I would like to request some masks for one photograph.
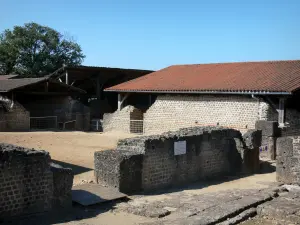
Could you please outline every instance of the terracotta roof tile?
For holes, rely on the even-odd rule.
[[[276,61],[254,62],[221,63],[209,64],[179,65],[171,66],[144,76],[115,86],[105,89],[106,91],[129,92],[207,92],[249,92],[292,92],[300,88],[300,60],[291,60],[289,61]]]

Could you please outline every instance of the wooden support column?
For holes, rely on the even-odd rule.
[[[68,74],[67,70],[65,76],[66,80],[65,78],[66,82],[67,86],[69,82]]]
[[[278,116],[278,122],[280,127],[283,127],[285,123],[285,100],[287,99],[280,97],[282,98],[279,98]]]
[[[151,106],[152,102],[152,97],[150,93],[149,95],[149,108]]]
[[[121,109],[121,99],[122,97],[120,93],[118,95],[118,111],[122,110]]]
[[[45,84],[45,92],[48,92],[49,90],[49,84],[48,80]]]
[[[120,93],[118,95],[118,111],[122,110],[124,101],[128,98],[129,94],[128,93],[124,95]]]
[[[101,98],[101,89],[100,80],[99,76],[97,76],[96,81],[96,92],[97,100],[100,100]]]

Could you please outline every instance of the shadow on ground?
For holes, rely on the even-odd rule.
[[[264,174],[276,172],[276,162],[274,161],[260,161],[260,174]]]
[[[94,169],[80,166],[73,164],[68,163],[61,161],[56,160],[52,160],[53,163],[61,165],[63,167],[67,168],[71,168],[73,171],[74,175],[80,174],[86,172],[93,170]]]
[[[1,224],[31,225],[40,225],[61,224],[70,222],[74,222],[77,224],[85,224],[82,220],[92,218],[94,218],[103,213],[109,212],[109,211],[114,209],[117,204],[128,201],[128,198],[122,198],[124,199],[115,200],[103,203],[90,206],[83,206],[77,203],[73,203],[73,208],[66,210],[53,211],[48,213],[37,215],[31,215],[27,217],[22,217],[17,221],[6,223],[0,223]],[[187,184],[181,186],[165,188],[165,189],[148,192],[144,192],[136,193],[133,198],[141,196],[148,196],[155,195],[166,194],[188,190],[195,190],[205,188],[210,186],[232,181],[247,177],[251,174],[239,174],[235,176],[225,176],[221,179],[213,179],[202,181],[198,181],[193,183]],[[260,174],[265,173],[271,173],[275,171],[275,167],[272,162],[262,161],[261,164],[261,170]],[[66,167],[74,168],[77,173],[83,172],[91,170],[91,169],[70,164],[54,160],[54,162]]]
[[[99,204],[91,206],[85,207],[75,203],[73,203],[73,207],[69,209],[59,210],[55,210],[51,212],[26,216],[18,219],[16,218],[12,221],[6,221],[0,224],[14,225],[43,225],[62,224],[70,222],[77,222],[77,224],[86,224],[80,221],[84,219],[87,219],[96,217],[100,214],[107,212],[113,209],[116,204],[122,202],[127,201],[127,199],[123,199],[125,200],[120,200],[111,202],[107,202],[104,204]]]
[[[195,190],[209,187],[209,186],[221,184],[225,182],[229,182],[237,180],[248,177],[255,174],[244,173],[240,173],[240,174],[224,176],[221,178],[216,178],[208,179],[201,181],[197,181],[192,183],[186,184],[180,185],[182,186],[171,187],[159,190],[154,190],[146,192],[141,192],[136,194],[137,196],[142,195],[149,196],[154,195],[167,194],[176,192],[180,192],[186,190]],[[274,162],[264,161],[260,161],[260,170],[257,174],[265,174],[272,173],[276,171],[276,166],[274,166]]]

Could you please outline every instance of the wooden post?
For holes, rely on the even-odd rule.
[[[65,75],[66,81],[67,86],[69,82],[68,74],[67,70]]]
[[[280,127],[283,127],[285,122],[285,98],[280,98],[279,101],[278,117],[278,122]]]
[[[100,80],[99,76],[97,76],[96,81],[96,92],[97,100],[100,100],[101,98],[101,91]]]
[[[121,99],[122,97],[120,93],[118,95],[118,111],[122,110],[121,109],[121,102],[122,104]]]
[[[48,92],[49,90],[49,84],[48,80],[45,84],[45,92]]]
[[[149,106],[151,106],[152,102],[152,97],[150,93],[149,98]]]
[[[118,96],[118,111],[122,110],[123,105],[124,101],[128,98],[129,94],[127,92],[127,94],[123,96],[123,95],[119,93]]]

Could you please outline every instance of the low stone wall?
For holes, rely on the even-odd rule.
[[[119,189],[119,191],[127,193],[140,190],[146,191],[183,184],[202,179],[209,179],[243,171],[252,173],[258,171],[259,167],[259,151],[258,149],[261,144],[261,132],[252,130],[248,131],[243,138],[240,132],[236,130],[216,127],[196,127],[182,129],[176,132],[169,132],[161,135],[147,136],[120,140],[116,150],[99,151],[95,153],[95,175],[97,182]]]
[[[73,184],[73,177],[74,177],[72,169],[68,168],[64,168],[61,166],[57,164],[51,163],[50,165],[50,169],[53,174],[53,193],[52,204],[52,208],[56,209],[56,208],[60,209],[61,207],[66,208],[71,207],[72,205],[72,198],[71,191]]]
[[[135,130],[134,128],[137,122],[135,121],[132,124],[132,120],[136,120],[141,120],[141,123],[143,123],[143,113],[138,109],[133,106],[127,106],[123,108],[123,109],[119,111],[115,111],[114,113],[105,113],[103,116],[103,131],[105,132],[114,131],[118,131],[128,133],[134,132]]]
[[[297,136],[293,137],[282,137],[278,138],[277,143],[277,154],[276,169],[277,181],[287,183],[287,184],[292,183],[300,183],[300,136]]]
[[[255,127],[257,130],[261,130],[262,132],[262,145],[260,149],[260,156],[266,158],[273,160],[276,158],[276,142],[277,138],[281,136],[281,129],[278,127],[279,125],[277,121],[268,121],[260,120],[256,122]]]
[[[70,192],[72,184],[73,176],[69,170],[68,179],[56,177],[66,177],[64,174],[60,175],[58,171],[51,171],[50,164],[51,159],[49,153],[45,151],[38,151],[6,144],[0,143],[0,219],[4,219],[8,217],[37,213],[51,210],[56,205],[52,204],[57,197]],[[64,190],[60,189],[62,180],[67,180],[68,185],[62,185],[68,188]],[[64,199],[62,205],[68,205],[71,199]],[[63,194],[58,191],[62,190]]]

